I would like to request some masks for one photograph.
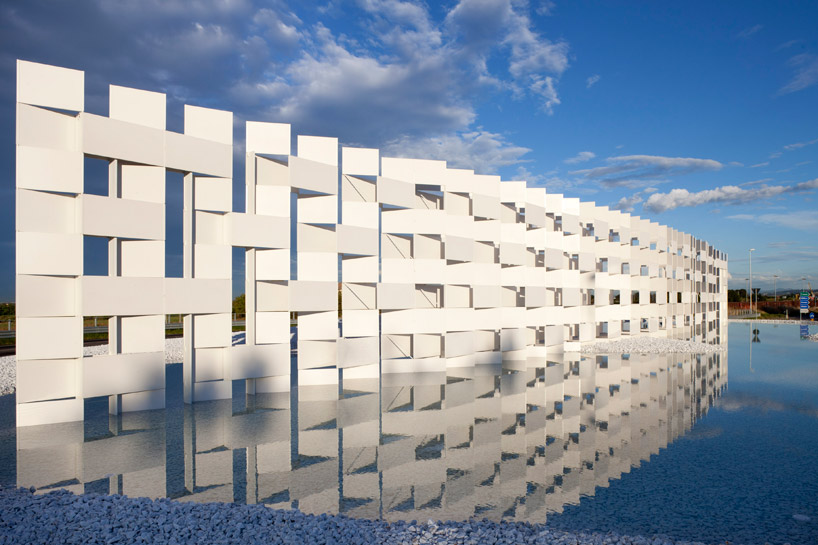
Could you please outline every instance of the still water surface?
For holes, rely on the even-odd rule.
[[[489,518],[544,522],[563,529],[615,530],[631,534],[660,534],[704,541],[816,543],[818,532],[818,344],[799,340],[799,326],[730,324],[728,390],[728,352],[705,355],[566,356],[557,358],[435,373],[386,375],[381,379],[342,380],[340,386],[303,386],[286,393],[245,396],[239,383],[233,400],[182,405],[180,394],[181,366],[168,366],[169,408],[109,418],[105,399],[88,401],[86,422],[3,431],[1,480],[43,491],[64,487],[76,492],[123,493],[130,496],[173,497],[183,501],[261,503],[277,508],[392,520]]]

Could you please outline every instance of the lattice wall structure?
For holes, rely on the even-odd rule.
[[[727,292],[727,257],[706,242],[654,222],[513,181],[448,167],[444,161],[386,158],[375,149],[340,148],[336,138],[297,136],[297,155],[292,155],[289,124],[246,122],[246,213],[232,212],[233,115],[229,112],[185,105],[183,134],[166,130],[166,97],[158,93],[110,85],[109,117],[84,112],[84,72],[18,60],[17,95],[17,426],[83,419],[83,399],[109,395],[111,412],[161,408],[165,401],[164,315],[184,314],[184,401],[230,398],[233,380],[246,379],[248,393],[285,391],[290,387],[293,356],[299,385],[336,383],[340,378],[373,378],[383,373],[436,371],[485,364],[544,361],[549,351],[575,351],[585,342],[629,334],[717,339]],[[183,278],[165,278],[165,171],[183,173]],[[247,344],[231,346],[232,246],[246,249]],[[82,357],[83,316],[109,316],[109,356]],[[108,276],[89,276],[83,269],[83,240],[86,235],[108,239]],[[110,167],[108,196],[85,193],[84,157],[104,158]],[[298,313],[296,355],[291,354],[290,312]],[[342,292],[343,321],[338,319],[338,289]],[[291,218],[291,194],[298,202]]]

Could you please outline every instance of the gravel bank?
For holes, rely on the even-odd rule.
[[[0,543],[163,543],[170,544],[195,543],[248,543],[353,544],[373,545],[377,543],[396,544],[515,544],[594,545],[683,545],[691,542],[673,540],[663,536],[633,537],[609,533],[576,533],[550,529],[543,525],[524,523],[469,520],[464,522],[387,522],[330,515],[306,515],[296,511],[273,510],[262,505],[242,505],[221,503],[199,504],[178,502],[166,499],[154,500],[92,494],[77,496],[63,490],[37,496],[26,489],[0,488]]]
[[[655,354],[678,353],[711,353],[723,351],[727,347],[698,342],[676,339],[637,336],[635,337],[623,337],[617,340],[601,341],[586,345],[581,348],[581,353],[646,353]]]

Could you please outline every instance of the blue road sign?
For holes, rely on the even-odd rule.
[[[809,308],[809,294],[806,292],[801,292],[800,297],[800,308],[801,312],[808,312]]]
[[[814,320],[815,318],[815,314],[812,312],[810,312],[809,316],[810,320]]]

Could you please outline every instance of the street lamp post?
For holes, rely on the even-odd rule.
[[[749,278],[750,300],[750,309],[752,315],[753,311],[753,303],[752,280],[752,252],[756,250],[752,247],[749,251]]]
[[[776,284],[778,276],[779,275],[774,275],[774,296],[776,303],[777,301],[777,289]]]

